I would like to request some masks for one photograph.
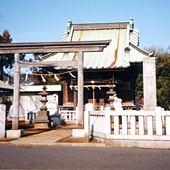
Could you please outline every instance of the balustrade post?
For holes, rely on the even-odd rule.
[[[162,117],[161,112],[162,111],[161,107],[156,107],[156,135],[162,135],[162,131],[163,133],[162,128],[162,118],[161,115]]]
[[[153,117],[151,116],[147,116],[147,125],[148,135],[153,135]]]
[[[123,135],[127,135],[128,133],[128,127],[127,129],[128,126],[127,121],[127,117],[128,116],[124,115],[122,117],[122,133]]]
[[[144,116],[139,116],[139,135],[144,135]]]
[[[72,113],[70,112],[68,112],[69,116],[69,120],[71,120],[71,117]]]
[[[131,116],[131,135],[135,135],[136,133],[136,118],[133,114],[133,116]]]
[[[119,116],[117,115],[115,116],[114,117],[114,134],[117,135],[119,134]]]
[[[166,116],[166,135],[170,135],[170,116]]]
[[[111,115],[110,117],[110,111],[111,113],[110,107],[107,107],[105,110],[105,126],[106,130],[105,128],[106,134],[111,134],[111,118],[110,120]]]

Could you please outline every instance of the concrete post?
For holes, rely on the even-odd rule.
[[[124,115],[122,117],[122,135],[127,135],[128,133],[128,129],[127,128],[128,126],[127,121],[127,117],[128,116]]]
[[[166,116],[166,135],[170,135],[170,116]]]
[[[144,116],[139,116],[139,135],[144,135]]]
[[[147,116],[147,123],[148,127],[147,125],[148,135],[153,135],[153,117],[151,116]]]
[[[84,128],[85,136],[87,143],[89,141],[90,131],[90,118],[89,111],[93,111],[93,104],[89,103],[87,104],[86,105],[86,110],[84,116]]]
[[[14,92],[13,97],[14,95],[13,100],[13,108],[12,123],[12,129],[14,130],[18,130],[19,126],[19,100],[20,84],[20,73],[19,62],[18,64],[19,60],[19,56],[20,57],[18,53],[17,52],[14,56]]]
[[[161,107],[156,107],[156,135],[162,135],[162,131],[163,133],[162,128],[162,120],[161,111],[162,111]]]
[[[78,57],[78,123],[81,127],[84,123],[84,82],[83,67],[83,53],[84,52],[80,51],[77,53],[79,54]]]
[[[114,134],[117,135],[120,133],[119,122],[119,116],[117,115],[115,116],[114,117]]]
[[[6,115],[5,117],[6,113],[6,105],[2,104],[0,104],[0,138],[5,138],[5,122],[6,120],[5,121]]]
[[[111,118],[110,113],[111,110],[109,106],[107,109],[106,107],[105,114],[105,127],[106,125],[105,130],[106,135],[107,134],[111,134],[111,119],[110,116]]]
[[[131,116],[131,135],[135,135],[136,133],[136,117],[135,116]]]

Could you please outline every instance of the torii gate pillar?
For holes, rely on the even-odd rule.
[[[84,64],[83,59],[84,61],[83,57],[83,53],[84,52],[80,51],[77,53],[79,54],[78,57],[78,124],[79,126],[83,126],[84,122],[84,82],[83,67]]]
[[[18,130],[19,124],[19,100],[20,84],[20,73],[19,60],[20,58],[19,53],[15,53],[14,58],[14,87],[13,102],[13,109],[12,124],[12,129],[14,130]]]

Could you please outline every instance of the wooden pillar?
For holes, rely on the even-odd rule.
[[[83,52],[81,51],[79,51],[78,60],[78,123],[81,127],[84,123],[84,82],[83,67]]]
[[[14,130],[18,130],[19,126],[19,100],[20,84],[20,69],[18,61],[19,63],[19,53],[16,53],[14,56],[14,87],[13,102],[13,108],[12,123],[12,129]]]

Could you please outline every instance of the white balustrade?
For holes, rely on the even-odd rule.
[[[90,130],[94,132],[108,135],[125,135],[135,137],[133,136],[138,136],[138,138],[142,138],[142,136],[145,136],[145,138],[150,138],[153,136],[165,136],[170,135],[170,111],[164,111],[161,107],[157,107],[155,111],[146,111],[142,110],[138,111],[132,110],[116,111],[112,111],[108,108],[105,109],[105,111],[89,111],[89,115],[88,116],[90,117],[89,121]],[[111,116],[115,117],[114,118],[114,133],[112,134],[111,128]],[[156,133],[155,135],[155,130],[153,126],[153,122],[155,120],[156,129]],[[164,129],[163,123],[165,123],[165,127],[166,129],[164,133],[163,132],[163,127]],[[122,124],[120,124],[119,118],[122,117]],[[145,123],[147,123],[147,127],[145,130]],[[146,117],[146,122],[144,121],[144,117]],[[136,120],[136,117],[138,117],[138,120]]]
[[[60,110],[59,113],[61,117],[61,119],[63,119],[67,122],[77,123],[76,122],[76,110]]]

